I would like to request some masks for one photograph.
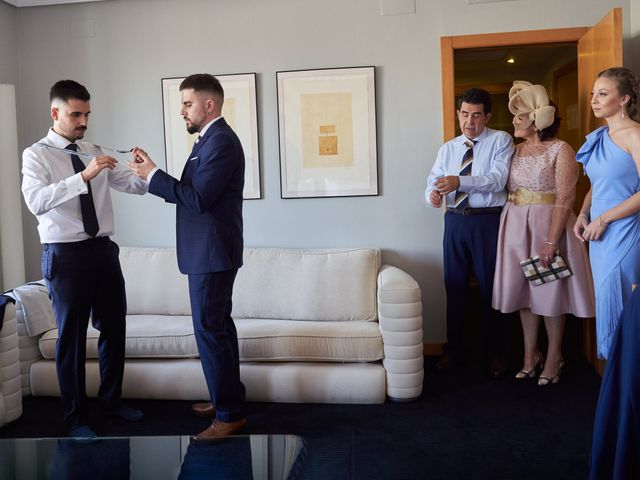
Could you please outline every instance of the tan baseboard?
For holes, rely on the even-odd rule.
[[[443,352],[443,343],[424,343],[423,346],[423,354],[426,356],[438,356],[442,354]]]

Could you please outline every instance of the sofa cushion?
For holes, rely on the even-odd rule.
[[[175,248],[125,247],[120,247],[120,261],[125,281],[127,301],[127,312],[131,315],[139,314],[160,315],[191,315],[187,276],[180,273],[178,269]]]
[[[299,322],[284,320],[258,319],[235,320],[238,333],[240,357],[244,361],[266,360],[271,361],[348,361],[365,362],[381,360],[383,356],[383,341],[376,322]],[[127,317],[127,335],[125,352],[126,358],[190,358],[198,356],[191,318],[185,316],[136,315]],[[42,336],[39,345],[43,357],[50,359],[55,358],[55,346],[58,332],[56,328]],[[99,332],[89,325],[87,337],[87,358],[97,358]]]
[[[373,321],[377,320],[376,286],[377,276],[380,265],[380,252],[376,249],[359,248],[338,250],[308,250],[273,248],[245,248],[244,253],[244,265],[239,271],[235,282],[233,298],[233,318],[250,318],[322,321]]]
[[[127,316],[125,357],[130,358],[189,358],[198,356],[198,352],[195,342],[191,317],[187,316],[143,315]],[[47,359],[55,359],[55,347],[58,335],[58,329],[49,331],[40,338],[39,345],[42,356]],[[98,358],[98,339],[100,332],[90,325],[87,332],[87,358]]]
[[[306,361],[367,362],[380,360],[384,357],[382,337],[377,323],[364,321],[340,322],[296,321],[267,319],[239,319],[235,321],[239,338],[240,358],[245,361],[283,361],[287,360]]]

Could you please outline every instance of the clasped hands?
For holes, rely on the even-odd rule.
[[[600,217],[596,218],[595,220],[590,222],[585,215],[580,215],[577,219],[573,229],[574,234],[581,242],[588,241],[598,241],[609,225]]]
[[[430,195],[430,201],[433,207],[439,208],[442,204],[442,197],[458,189],[460,185],[460,181],[458,176],[451,175],[449,176],[444,176],[436,178],[434,182],[435,190],[432,191]]]

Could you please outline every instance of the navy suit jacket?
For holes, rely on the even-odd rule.
[[[242,264],[243,244],[243,232],[242,209],[245,163],[243,150],[239,139],[222,117],[212,124],[194,147],[179,181],[161,170],[156,171],[149,184],[149,192],[177,205],[176,219],[178,267],[183,274],[203,274],[239,268]]]

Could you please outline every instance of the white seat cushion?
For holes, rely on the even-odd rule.
[[[191,316],[143,315],[128,315],[127,320],[127,335],[125,351],[126,358],[192,358],[198,356],[193,330]],[[42,356],[47,359],[55,359],[55,347],[59,331],[55,329],[46,333],[40,338],[39,345]],[[98,358],[98,338],[100,333],[90,325],[87,334],[87,358]]]
[[[382,337],[376,322],[357,321],[347,322],[322,322],[258,319],[239,319],[235,321],[238,332],[240,357],[244,361],[306,361],[371,362],[383,359],[383,346]],[[186,316],[140,315],[129,315],[127,319],[127,336],[125,354],[127,358],[190,358],[198,356],[191,318]],[[55,346],[58,332],[56,328],[42,336],[39,344],[42,355],[49,360],[55,358]],[[90,326],[87,335],[87,358],[97,358],[99,332]]]
[[[370,362],[382,359],[384,355],[382,337],[377,323],[364,321],[336,322],[301,321],[254,319],[240,319],[235,321],[238,332],[240,353],[240,358],[245,361],[276,361],[293,360],[297,361]]]

